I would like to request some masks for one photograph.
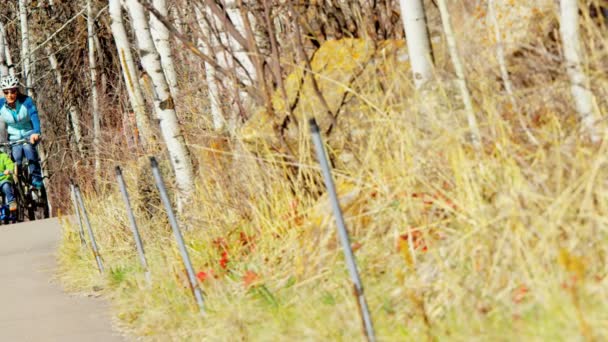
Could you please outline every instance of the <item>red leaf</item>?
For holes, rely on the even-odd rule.
[[[222,256],[219,262],[221,268],[226,269],[227,267],[228,261],[229,263],[228,255],[226,251],[224,251],[223,253],[222,251]]]
[[[196,274],[198,275],[196,275],[200,282],[204,282],[207,278],[210,275],[203,271],[201,271]]]
[[[249,271],[246,271],[242,278],[243,282],[245,287],[250,287],[253,283],[259,279],[259,278],[258,274],[252,271],[248,270]]]

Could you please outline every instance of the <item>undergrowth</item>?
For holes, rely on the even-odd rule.
[[[448,79],[440,73],[433,88],[417,95],[409,84],[410,74],[404,72],[390,77],[392,84],[382,90],[364,86],[352,97],[364,135],[335,147],[328,145],[335,166],[334,175],[379,341],[427,340],[602,340],[608,338],[608,283],[607,272],[608,224],[607,140],[595,145],[578,136],[566,78],[562,75],[542,89],[517,92],[518,109],[511,107],[497,80],[472,72],[470,78],[482,127],[483,148],[477,151],[469,144],[461,105]],[[201,316],[192,295],[172,233],[160,204],[152,214],[136,213],[150,267],[150,283],[140,266],[119,190],[111,182],[100,194],[84,195],[107,271],[99,276],[92,253],[80,245],[76,223],[64,218],[64,237],[59,254],[62,281],[68,289],[85,292],[97,287],[111,299],[119,325],[129,333],[157,340],[362,340],[361,323],[327,199],[304,120],[298,120],[297,153],[289,157],[261,139],[253,147],[250,141],[236,137],[229,139],[189,127],[190,149],[199,166],[194,201],[180,218],[192,261],[204,293],[206,316]],[[589,68],[598,98],[606,94],[605,52],[598,52]],[[137,194],[138,168],[136,161],[121,161],[131,194]],[[539,144],[528,141],[514,113],[522,114]],[[300,115],[322,115],[323,109],[311,107]],[[181,111],[198,107],[194,97]],[[606,113],[606,101],[597,101],[602,113]],[[347,150],[350,158],[340,158]]]

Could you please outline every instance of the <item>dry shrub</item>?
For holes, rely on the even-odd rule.
[[[608,334],[604,323],[607,289],[607,206],[606,142],[594,146],[578,136],[561,63],[546,54],[530,54],[531,63],[518,62],[511,75],[517,87],[516,107],[511,107],[496,75],[470,61],[467,74],[476,100],[476,109],[483,128],[483,150],[475,150],[465,142],[466,124],[449,69],[437,70],[438,80],[419,93],[413,91],[406,63],[398,64],[402,45],[392,40],[369,47],[364,40],[346,39],[324,43],[312,60],[313,70],[333,114],[339,113],[337,124],[325,137],[334,162],[334,175],[379,338],[385,340],[448,339],[454,340],[485,339],[604,339]],[[72,225],[66,224],[66,238],[61,249],[63,280],[77,288],[103,283],[114,300],[116,314],[129,332],[161,339],[232,340],[309,339],[313,340],[360,339],[359,320],[329,206],[311,147],[305,118],[317,116],[326,132],[332,120],[297,66],[287,79],[291,104],[299,98],[284,136],[289,150],[282,145],[276,127],[285,118],[265,116],[260,109],[237,137],[228,137],[199,128],[201,118],[184,125],[192,154],[199,164],[195,201],[182,218],[189,228],[184,234],[206,299],[207,317],[201,319],[185,280],[183,267],[166,225],[138,215],[151,267],[153,285],[144,285],[115,188],[88,199],[110,275],[95,278],[92,257],[77,248]],[[593,84],[605,84],[606,50],[593,50],[588,46]],[[189,94],[179,110],[193,114],[206,105]],[[532,144],[522,132],[515,117],[522,112],[539,145]],[[136,167],[131,165],[127,174],[129,189],[136,191]],[[287,116],[282,96],[274,94],[275,111]],[[597,105],[605,112],[606,104],[600,98]],[[514,55],[510,63],[526,58]]]

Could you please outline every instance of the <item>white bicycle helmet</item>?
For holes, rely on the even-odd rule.
[[[3,90],[17,88],[19,85],[19,80],[16,76],[12,75],[8,75],[3,77],[0,79],[0,88]]]

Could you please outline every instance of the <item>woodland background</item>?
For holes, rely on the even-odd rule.
[[[55,215],[70,211],[69,178],[82,186],[105,261],[111,270],[104,276],[97,275],[92,254],[82,250],[75,225],[65,218],[64,242],[59,252],[62,281],[69,290],[82,291],[98,288],[113,301],[117,326],[129,333],[158,339],[261,340],[283,338],[351,340],[360,336],[356,310],[308,134],[307,118],[316,117],[328,148],[379,339],[513,339],[601,339],[606,337],[608,211],[605,126],[608,56],[605,1],[492,0],[432,1],[171,1],[20,1],[7,1],[0,7],[2,71],[19,74],[41,110],[47,180]],[[160,157],[174,196],[189,247],[210,311],[202,320],[192,300],[182,266],[148,170],[149,155]],[[134,200],[154,283],[147,286],[137,263],[128,224],[114,178],[114,166],[122,165]],[[405,10],[419,6],[427,22],[417,36],[404,34]],[[116,37],[118,16],[125,22],[126,41]],[[144,36],[153,37],[154,45],[141,44]]]

